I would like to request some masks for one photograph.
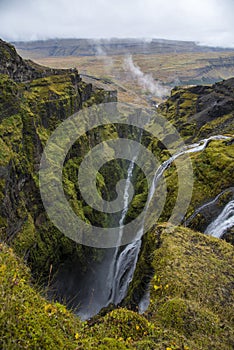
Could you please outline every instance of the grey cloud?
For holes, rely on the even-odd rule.
[[[23,40],[42,39],[58,37],[85,37],[89,38],[112,37],[139,37],[190,40],[216,45],[229,46],[234,46],[234,33],[233,22],[234,4],[233,0],[161,0],[106,0],[31,0],[2,0],[0,4],[0,36],[9,40]]]

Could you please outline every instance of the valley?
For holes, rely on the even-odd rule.
[[[26,43],[16,43],[16,47],[21,55],[25,58],[32,59],[42,65],[54,68],[77,68],[85,81],[106,89],[117,89],[119,102],[142,103],[146,105],[158,104],[170,94],[170,90],[176,85],[204,85],[230,78],[234,75],[234,50],[199,46],[192,42],[157,40],[149,42],[140,40],[121,40],[113,39],[108,41],[70,40],[63,40]],[[153,88],[158,84],[160,89]],[[165,91],[162,95],[159,90]]]
[[[233,238],[234,216],[233,206],[234,150],[234,52],[230,50],[203,47],[191,42],[165,41],[156,40],[142,45],[142,41],[118,40],[103,42],[98,46],[89,41],[74,42],[64,40],[17,44],[18,51],[10,44],[0,39],[0,266],[1,289],[0,348],[5,349],[98,349],[223,350],[230,349],[234,346],[233,309],[234,302],[233,287],[234,271]],[[90,160],[83,188],[77,180],[85,158]],[[120,196],[121,210],[105,211]],[[82,220],[92,231],[72,221],[74,217]],[[96,156],[99,145],[104,163]],[[72,144],[74,130],[81,133]],[[76,115],[81,116],[82,124],[77,123]],[[62,170],[57,168],[57,162],[62,163]],[[48,148],[48,140],[56,140]],[[65,134],[59,131],[65,124]],[[114,147],[115,142],[120,142],[120,147]],[[136,226],[130,226],[139,217]],[[90,194],[84,199],[82,193]],[[110,234],[101,236],[109,230]]]

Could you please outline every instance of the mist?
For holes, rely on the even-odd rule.
[[[112,57],[108,56],[104,49],[101,46],[98,42],[97,40],[94,41],[95,53],[96,57],[101,61],[102,61],[104,70],[105,70],[106,74],[110,74],[112,71],[114,63]]]
[[[125,58],[124,63],[124,68],[126,72],[130,72],[132,78],[137,80],[138,85],[142,87],[143,89],[148,91],[153,95],[161,99],[169,95],[170,91],[167,87],[165,87],[159,82],[154,79],[152,75],[143,73],[139,66],[133,62],[133,59],[131,55],[130,55]]]

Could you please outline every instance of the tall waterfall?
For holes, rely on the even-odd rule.
[[[234,226],[234,200],[231,200],[225,207],[218,217],[209,225],[205,231],[205,234],[211,235],[214,237],[221,238],[226,231]]]
[[[118,239],[119,247],[107,249],[105,258],[100,265],[95,269],[95,273],[84,281],[86,291],[90,289],[94,292],[82,297],[80,310],[78,313],[84,320],[98,313],[103,307],[107,306],[111,303],[118,304],[124,299],[127,293],[129,285],[132,281],[138,258],[141,246],[141,239],[144,231],[145,219],[144,217],[139,230],[135,236],[135,240],[126,246],[121,246],[121,242],[124,234],[124,224],[128,209],[130,188],[134,172],[134,164],[139,154],[137,148],[127,170],[127,175],[125,187],[123,195],[123,208],[119,222],[119,237]],[[190,145],[185,146],[165,161],[156,169],[151,186],[150,185],[147,201],[145,205],[145,213],[146,213],[156,190],[160,180],[166,170],[172,164],[174,160],[186,153],[193,153],[203,151],[211,140],[224,140],[229,138],[221,135],[217,135],[200,141]],[[144,312],[148,305],[149,293],[148,291],[140,303],[140,312]],[[229,211],[230,214],[230,206]]]
[[[128,245],[121,251],[121,247],[117,247],[114,255],[112,264],[110,269],[109,280],[111,280],[111,289],[110,302],[117,304],[121,302],[127,293],[128,287],[133,277],[141,245],[141,238],[143,231],[145,222],[143,220],[141,229],[139,231],[136,236],[136,240]],[[220,135],[216,135],[187,146],[162,163],[156,171],[150,188],[146,206],[146,212],[153,197],[158,184],[166,169],[172,164],[175,159],[184,154],[198,152],[204,150],[211,140],[218,140],[227,139],[227,137]],[[127,205],[128,201],[128,197],[129,183],[130,183],[134,167],[134,162],[138,156],[135,156],[130,164],[124,194],[124,201],[125,205],[119,223],[120,227],[119,242],[121,242],[123,231],[122,226],[128,209]]]
[[[154,194],[160,179],[166,170],[172,164],[174,160],[181,156],[185,154],[199,152],[204,150],[207,146],[211,140],[226,140],[230,138],[222,135],[216,135],[202,140],[193,144],[185,146],[184,149],[181,150],[177,152],[171,157],[167,160],[162,163],[156,171],[155,174],[154,179],[149,192],[148,200],[146,206],[147,210],[149,205],[149,204]],[[150,295],[149,291],[146,291],[139,303],[139,313],[143,313],[148,309]],[[227,216],[227,219],[226,226],[230,224],[231,221],[233,224],[234,218],[234,204],[233,202],[232,211],[233,209],[232,214],[233,215],[229,220]],[[229,207],[229,209],[229,214],[231,211]]]
[[[118,246],[116,247],[112,262],[110,268],[108,276],[108,284],[110,289],[110,293],[109,302],[117,305],[119,303],[123,300],[127,293],[129,284],[132,280],[136,265],[141,245],[141,240],[137,239],[133,242],[124,247],[121,247],[121,243],[124,232],[124,222],[128,211],[129,199],[129,190],[131,183],[136,159],[137,159],[139,150],[136,148],[136,152],[132,159],[128,168],[127,174],[126,185],[124,190],[123,203],[123,208],[119,222],[119,231]],[[141,142],[142,134],[142,129],[139,136],[139,143]]]

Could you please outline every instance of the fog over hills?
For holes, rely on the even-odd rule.
[[[175,53],[192,52],[190,53],[201,52],[217,52],[232,51],[234,50],[229,48],[213,47],[200,45],[195,42],[191,41],[168,40],[162,39],[127,39],[114,38],[112,39],[55,39],[35,41],[26,41],[14,42],[14,44],[19,51],[23,56],[28,56],[36,58],[55,56],[79,56],[112,55],[135,54],[154,54]]]

